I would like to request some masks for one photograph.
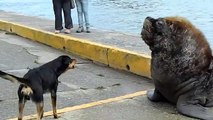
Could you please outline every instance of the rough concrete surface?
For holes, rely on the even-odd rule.
[[[60,81],[58,93],[57,108],[61,109],[65,108],[93,102],[110,98],[113,98],[153,88],[152,80],[126,72],[110,68],[104,65],[81,59],[79,57],[68,54],[70,56],[77,59],[78,61],[76,68],[65,73],[59,78]],[[59,120],[110,120],[108,119],[115,120],[168,120],[172,119],[177,120],[182,119],[186,120],[191,119],[177,113],[177,112],[174,106],[166,103],[152,103],[146,99],[146,94],[128,99],[124,99],[117,101],[95,106],[67,112],[60,114]],[[18,76],[22,76],[31,68],[36,67],[49,61],[61,55],[66,53],[41,44],[13,35],[7,34],[3,31],[0,32],[0,69]],[[18,106],[17,92],[18,84],[11,83],[0,78],[0,90],[1,88],[0,101],[1,106],[0,109],[1,119],[16,118],[18,113],[17,104]],[[24,115],[36,114],[35,105],[31,102],[27,102],[24,111]],[[45,108],[44,106],[45,111],[51,111],[50,96],[49,94],[45,94]],[[43,119],[53,119],[52,115],[47,117]]]
[[[167,103],[155,103],[151,102],[147,99],[145,94],[141,94],[130,97],[132,94],[154,88],[153,84],[151,80],[128,72],[110,68],[108,66],[88,60],[79,58],[80,57],[53,48],[12,34],[4,31],[0,31],[0,69],[2,70],[18,76],[22,76],[31,68],[39,66],[63,54],[66,54],[77,59],[78,63],[76,69],[68,71],[59,77],[60,82],[58,91],[57,108],[62,111],[67,111],[59,113],[59,120],[189,120],[193,119],[178,114],[175,106]],[[120,33],[94,29],[92,29],[92,33],[89,34],[85,33],[79,34],[72,32],[69,36],[74,36],[79,38],[91,40],[95,42],[133,51],[142,54],[150,55],[150,52],[148,48],[143,42],[139,36],[132,36]],[[17,92],[18,84],[11,83],[0,78],[0,87],[1,91],[0,98],[0,115],[2,120],[13,118],[17,119],[18,111],[18,106]],[[26,16],[0,11],[0,19],[26,25],[31,27],[48,31],[53,31],[54,21],[33,17]],[[27,102],[24,111],[25,116],[32,115],[36,113],[35,105],[31,102]],[[44,105],[45,114],[49,110],[51,114],[51,108],[50,95],[45,93]],[[48,120],[53,119],[53,116],[46,116],[43,118]],[[125,98],[119,96],[129,96]],[[29,116],[29,120],[33,118]],[[103,102],[102,100],[107,101],[109,102]],[[72,30],[75,31],[76,27]],[[73,108],[79,108],[77,109],[71,109]]]

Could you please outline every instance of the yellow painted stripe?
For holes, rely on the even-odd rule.
[[[147,91],[138,91],[140,92],[131,93],[133,94],[128,94],[126,95],[113,98],[111,98],[103,100],[93,102],[84,104],[71,107],[68,107],[60,109],[57,110],[57,113],[60,114],[67,112],[70,112],[76,110],[84,109],[96,106],[105,104],[118,101],[125,99],[133,98],[138,96],[145,95]],[[34,119],[38,116],[35,114],[33,115],[29,115],[24,117],[24,120],[29,120]],[[44,113],[44,117],[51,116],[52,116],[52,111],[49,111]],[[11,120],[17,120],[17,118],[11,118],[13,119],[8,119]]]

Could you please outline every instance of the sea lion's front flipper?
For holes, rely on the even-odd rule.
[[[208,108],[201,105],[200,105],[198,100],[193,101],[189,99],[191,97],[181,96],[180,96],[177,103],[177,109],[179,113],[180,111],[180,113],[190,117],[198,118],[204,120],[213,120],[213,109],[212,111]]]
[[[153,90],[149,90],[148,89],[147,94],[148,99],[154,102],[166,101],[164,100],[166,100],[160,92],[156,89],[151,89]]]

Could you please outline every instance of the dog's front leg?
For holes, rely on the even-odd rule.
[[[43,108],[43,104],[44,106],[43,101],[42,101],[38,103],[36,103],[37,113],[37,120],[38,120],[42,119],[43,115],[43,111],[44,113]]]
[[[56,98],[57,100],[56,90],[52,90],[51,93],[52,106],[53,110],[53,114],[54,118],[58,118],[56,107]]]

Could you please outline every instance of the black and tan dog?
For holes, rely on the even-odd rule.
[[[29,98],[33,99],[31,100],[36,103],[37,112],[38,118],[37,117],[38,120],[42,119],[43,115],[43,93],[47,92],[51,92],[51,97],[53,110],[53,114],[54,118],[57,118],[56,105],[56,95],[58,83],[58,77],[67,70],[70,69],[74,69],[74,65],[76,64],[76,60],[72,59],[68,56],[63,55],[37,68],[32,69],[27,72],[24,76],[23,78],[18,77],[4,72],[0,71],[0,77],[11,81],[12,82],[19,82],[20,84],[18,91],[19,103],[19,113],[18,120],[22,120],[22,115],[25,103]]]

